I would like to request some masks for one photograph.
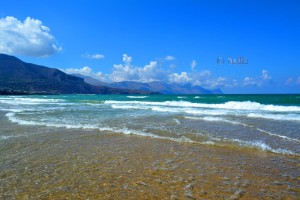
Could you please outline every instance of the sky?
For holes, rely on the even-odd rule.
[[[75,0],[71,1],[51,0],[10,0],[1,2],[0,13],[0,53],[16,56],[24,61],[60,69],[67,73],[78,73],[109,82],[120,81],[138,81],[143,82],[160,81],[179,84],[190,84],[203,87],[208,89],[221,88],[224,93],[300,93],[300,0],[279,0],[275,1],[263,0],[247,0],[243,1],[229,0],[133,0]]]

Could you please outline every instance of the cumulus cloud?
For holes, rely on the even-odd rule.
[[[211,77],[212,73],[209,70],[205,70],[201,72],[192,77],[192,84],[196,86],[201,86],[205,88],[212,89],[223,87],[232,87],[236,86],[237,82],[236,80],[232,80],[232,81],[225,77]]]
[[[127,54],[123,54],[123,59],[122,59],[125,64],[129,66],[132,61],[132,57],[128,56]]]
[[[68,74],[78,74],[86,76],[89,76],[97,79],[103,81],[108,81],[107,76],[108,75],[101,73],[103,72],[94,72],[90,67],[86,66],[78,69],[75,68],[61,69],[60,70]]]
[[[207,70],[187,72],[186,71],[174,73],[171,69],[163,69],[160,65],[159,67],[158,61],[151,61],[147,64],[141,67],[132,65],[132,61],[133,61],[132,57],[127,55],[128,54],[124,54],[122,59],[123,63],[119,64],[114,64],[112,69],[112,73],[108,74],[104,74],[101,72],[94,72],[90,67],[86,66],[80,69],[70,68],[62,71],[71,74],[80,74],[98,79],[102,81],[115,82],[128,81],[147,82],[158,81],[182,85],[189,84],[196,86],[201,86],[207,88],[212,89],[220,87],[232,87],[237,81],[231,83],[226,77],[219,77],[213,78],[211,71]]]
[[[261,81],[253,78],[251,77],[245,77],[243,81],[243,85],[246,86],[260,86],[261,85]]]
[[[0,51],[1,53],[22,55],[38,57],[48,56],[56,53],[62,50],[62,48],[56,44],[54,36],[50,34],[50,29],[44,25],[40,20],[28,17],[22,22],[11,16],[0,19]]]
[[[158,65],[157,61],[152,61],[148,64],[143,67],[136,67],[131,65],[132,59],[133,58],[127,55],[128,54],[123,54],[123,60],[124,64],[115,64],[113,67],[113,71],[111,75],[110,74],[110,79],[117,82],[124,81],[131,81],[146,82],[157,81],[161,80],[161,79],[163,75],[163,71],[159,68],[158,69]]]
[[[166,61],[172,61],[176,59],[174,56],[171,56],[169,55],[164,58]]]
[[[96,72],[98,73],[94,73],[90,76],[92,77],[104,82],[106,82],[110,80],[108,79],[106,74],[104,74],[101,72]]]
[[[215,79],[209,79],[204,82],[203,86],[207,88],[212,88],[227,87],[231,87],[232,85],[228,83],[227,82],[227,78],[223,77],[219,77]]]
[[[193,80],[188,76],[187,72],[181,72],[181,74],[175,73],[170,74],[169,77],[169,81],[173,83],[175,83],[184,84],[189,83]]]
[[[272,79],[271,75],[270,77],[267,70],[262,70],[262,79],[265,80],[271,80]]]
[[[90,67],[86,66],[85,67],[78,69],[74,68],[70,68],[63,70],[65,73],[72,74],[79,74],[87,76],[90,76],[92,72],[92,69]]]
[[[267,70],[262,70],[262,72],[261,76],[255,78],[251,77],[245,77],[243,81],[243,85],[246,86],[259,86],[259,87],[263,86],[263,85],[271,82],[272,78],[269,74]]]
[[[89,59],[98,59],[96,60],[100,59],[103,59],[104,57],[104,55],[100,54],[90,54],[86,53],[82,56]]]
[[[235,82],[231,81],[224,77],[217,77],[215,78],[211,77],[212,75],[211,71],[207,70],[202,70],[204,71],[189,73],[185,72],[177,73],[173,73],[169,74],[169,82],[171,83],[182,84],[180,85],[190,84],[194,86],[199,86],[211,89],[222,87],[233,87],[236,81]]]
[[[191,69],[194,70],[197,65],[197,62],[194,60],[193,60],[190,66],[191,66]]]

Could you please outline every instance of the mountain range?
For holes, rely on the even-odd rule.
[[[153,93],[148,91],[141,91],[129,89],[123,89],[115,88],[104,86],[98,86],[89,84],[85,82],[83,78],[78,77],[67,74],[57,69],[33,64],[24,62],[19,59],[15,57],[4,54],[0,54],[0,94],[148,94]]]
[[[160,82],[153,82],[145,83],[130,81],[115,82],[109,83],[103,82],[91,77],[78,74],[67,74],[57,69],[24,62],[17,58],[16,57],[3,54],[0,54],[0,94],[77,94],[155,94],[159,93],[164,94],[219,94],[223,92],[219,89],[213,90],[208,90],[201,87],[188,84],[183,85]]]
[[[212,90],[204,89],[203,87],[191,85],[192,84],[183,84],[185,85],[167,83],[155,81],[147,83],[138,82],[132,81],[126,81],[109,83],[103,82],[91,77],[82,75],[80,74],[73,74],[71,75],[76,76],[84,79],[85,82],[92,85],[103,86],[107,86],[115,88],[129,89],[145,91],[150,91],[159,93],[164,94],[222,94],[222,91],[219,89]]]

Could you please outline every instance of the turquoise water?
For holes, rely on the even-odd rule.
[[[212,145],[232,145],[241,148],[248,148],[280,154],[300,155],[300,95],[151,95],[147,96],[103,95],[53,95],[49,96],[0,96],[0,109],[8,120],[15,125],[15,130],[24,126],[39,127],[47,135],[52,129],[59,128],[74,129],[83,131],[96,130],[101,134],[105,134],[109,132],[142,136],[150,139],[154,138],[199,144]],[[12,140],[17,137],[30,137],[30,135],[20,134],[16,131],[0,133],[0,140]]]

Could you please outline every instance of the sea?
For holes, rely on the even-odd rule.
[[[12,123],[20,125],[44,127],[46,131],[50,127],[62,127],[68,129],[92,130],[107,131],[140,136],[180,142],[212,145],[237,146],[241,148],[252,148],[256,150],[288,155],[300,155],[300,95],[152,95],[146,96],[134,95],[51,95],[49,96],[0,96],[0,111],[5,112],[5,117]],[[10,140],[17,137],[30,137],[30,134],[11,133],[0,133],[0,140]]]
[[[0,96],[0,199],[299,199],[300,191],[300,95],[224,95],[156,95],[48,95]]]

